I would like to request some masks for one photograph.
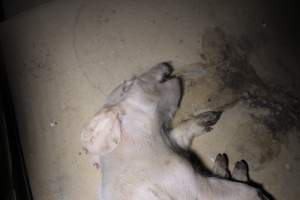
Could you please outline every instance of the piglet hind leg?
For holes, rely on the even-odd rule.
[[[256,187],[259,185],[255,185],[249,180],[248,165],[245,160],[241,160],[235,163],[235,164],[230,177],[230,172],[228,168],[228,159],[226,154],[217,154],[213,168],[213,174],[222,179],[212,178],[210,181],[215,184],[213,188],[219,188],[219,193],[223,188],[227,192],[220,192],[224,194],[228,192],[229,199],[250,200],[269,200],[274,199],[260,187]],[[227,199],[224,195],[221,199]],[[233,193],[233,197],[229,196]],[[222,189],[219,187],[222,186]]]
[[[236,162],[232,171],[232,178],[233,180],[254,185],[256,185],[254,182],[250,181],[249,174],[249,169],[248,164],[245,160],[241,160],[237,162]],[[263,186],[259,186],[260,189],[257,190],[258,198],[261,200],[270,200],[274,198],[260,187],[262,187]]]

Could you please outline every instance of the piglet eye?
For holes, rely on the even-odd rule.
[[[160,83],[163,83],[171,79],[175,78],[175,76],[170,74],[163,74],[162,79],[161,77]]]
[[[159,82],[162,83],[166,82],[168,80],[166,76],[163,76]]]

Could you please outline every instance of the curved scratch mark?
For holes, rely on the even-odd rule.
[[[73,42],[72,42],[75,55],[75,57],[77,61],[78,65],[77,66],[80,70],[82,73],[82,74],[87,80],[91,86],[99,91],[100,91],[100,93],[104,94],[103,90],[100,87],[93,83],[93,82],[89,77],[88,75],[83,69],[80,57],[78,52],[77,43],[77,35],[79,20],[83,10],[84,10],[85,6],[86,6],[86,2],[84,0],[82,1],[81,1],[80,5],[76,13],[75,20],[74,22],[72,36],[73,34]]]

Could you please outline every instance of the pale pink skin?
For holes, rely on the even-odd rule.
[[[171,73],[169,66],[165,64],[159,64],[147,72],[120,85],[111,93],[102,109],[92,120],[90,124],[82,133],[83,146],[92,157],[95,165],[100,167],[102,171],[102,182],[99,199],[104,200],[208,200],[212,199],[229,200],[260,200],[256,189],[244,184],[214,177],[205,177],[194,171],[190,163],[178,155],[164,142],[162,125],[167,121],[171,120],[178,106],[182,93],[179,80],[173,77],[162,81],[163,77]],[[170,138],[182,148],[188,148],[191,141],[196,135],[201,135],[203,128],[198,126],[192,121],[187,121],[186,125],[182,124],[170,133]]]

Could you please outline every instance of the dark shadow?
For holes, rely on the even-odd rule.
[[[20,139],[13,105],[5,68],[0,48],[0,116],[0,154],[1,158],[0,173],[0,185],[1,183],[0,192],[0,199],[7,200],[32,200],[33,198],[24,159],[23,152]]]

